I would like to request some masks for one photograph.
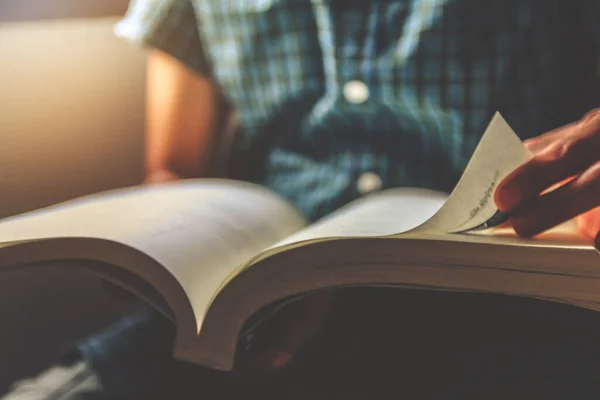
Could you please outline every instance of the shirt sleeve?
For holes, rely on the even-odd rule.
[[[124,18],[118,22],[115,28],[116,35],[135,44],[158,49],[172,56],[192,70],[201,75],[209,75],[209,66],[203,51],[194,7],[190,0],[131,0],[128,10]]]

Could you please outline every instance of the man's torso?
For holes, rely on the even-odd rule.
[[[454,185],[492,114],[498,109],[524,139],[577,119],[592,106],[593,53],[586,44],[587,34],[581,21],[583,9],[577,2],[521,0],[470,1],[446,0],[415,1],[401,0],[269,0],[245,1],[197,0],[193,4],[206,55],[215,78],[239,114],[242,129],[237,133],[234,157],[250,174],[247,178],[265,183],[295,202],[309,217],[318,217],[362,194],[356,184],[366,172],[379,178],[382,187],[417,186],[449,191]]]

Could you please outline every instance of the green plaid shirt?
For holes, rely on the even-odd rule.
[[[575,120],[599,104],[597,79],[600,54],[600,0],[135,0],[117,28],[117,34],[134,42],[165,51],[199,74],[213,77],[240,115],[240,125],[233,148],[233,176],[264,183],[292,201],[307,217],[315,219],[372,190],[398,186],[414,186],[449,191],[457,181],[492,114],[498,109],[524,139]],[[83,345],[84,352],[104,373],[106,382],[125,385],[134,369],[138,375],[141,367],[120,353],[145,354],[145,360],[159,347],[164,357],[171,352],[166,343],[149,343],[148,335],[141,335],[144,324],[132,318],[114,330]]]
[[[291,200],[309,217],[318,218],[370,189],[400,186],[414,186],[449,191],[457,181],[491,115],[498,109],[519,134],[529,137],[577,119],[599,103],[594,75],[600,54],[600,1],[596,0],[138,0],[133,2],[125,19],[116,28],[120,36],[167,52],[198,73],[213,77],[239,113],[241,125],[234,145],[233,176],[264,183]],[[360,184],[367,172],[369,180]]]

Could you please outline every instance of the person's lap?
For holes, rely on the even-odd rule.
[[[96,375],[91,365],[75,360],[58,371],[24,385],[8,399],[32,399],[55,398],[69,399],[98,398],[177,398],[228,399],[251,395],[265,399],[368,398],[393,398],[434,399],[496,399],[578,399],[597,398],[600,393],[600,379],[595,376],[600,370],[600,314],[569,306],[513,297],[385,289],[350,289],[340,296],[340,305],[320,341],[305,352],[294,366],[276,376],[255,382],[233,383],[227,374],[210,371],[200,366],[178,362],[166,356],[147,354],[140,360],[140,371],[148,371],[146,364],[157,363],[151,374],[130,372],[129,392],[118,393],[116,386]],[[159,326],[171,324],[154,313],[152,324]],[[54,386],[63,385],[63,389],[54,388],[54,397],[41,395],[51,390],[54,378]],[[135,368],[136,357],[131,356],[126,364],[129,369]],[[169,348],[168,342],[157,353]]]

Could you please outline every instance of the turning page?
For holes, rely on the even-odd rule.
[[[484,133],[456,187],[450,195],[424,189],[410,188],[390,189],[358,200],[338,210],[327,217],[276,244],[271,249],[276,251],[286,247],[308,241],[342,237],[387,236],[401,234],[444,233],[456,233],[487,228],[503,222],[501,213],[497,210],[493,198],[494,192],[499,182],[515,169],[531,158],[531,154],[500,114],[496,113]]]
[[[508,218],[496,208],[493,197],[498,184],[515,169],[533,157],[521,140],[502,117],[499,113],[496,113],[482,137],[458,184],[440,210],[423,224],[414,229],[411,233],[417,232],[456,233],[489,228],[505,222]]]

